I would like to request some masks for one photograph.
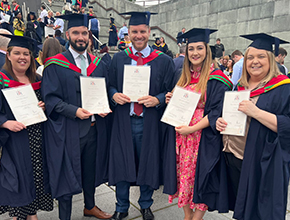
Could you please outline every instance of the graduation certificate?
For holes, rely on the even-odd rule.
[[[138,99],[144,96],[145,96],[149,95],[150,75],[150,66],[137,66],[125,65],[124,68],[123,89],[123,93],[131,99],[131,102],[137,102]]]
[[[238,108],[241,101],[245,100],[249,100],[250,96],[250,91],[226,91],[225,93],[223,107],[222,118],[227,122],[227,126],[225,130],[226,131],[221,132],[221,134],[233,135],[240,136],[244,136],[245,134],[247,115],[240,111],[238,111]]]
[[[10,22],[10,18],[11,16],[7,14],[4,14],[3,17],[6,23],[9,23]]]
[[[176,127],[178,126],[185,125],[189,125],[195,110],[200,99],[200,94],[190,91],[178,86],[176,86],[174,90],[173,94],[169,102],[161,119],[161,121],[168,124]]]
[[[24,86],[2,89],[3,94],[7,101],[14,116],[17,121],[22,123],[26,126],[27,126],[39,123],[47,120],[47,119],[42,108],[38,106],[38,104],[39,100],[38,100],[34,91],[31,85],[24,85]]]
[[[99,77],[95,78],[91,77],[80,77],[81,95],[82,104],[82,108],[86,109],[88,111],[93,114],[108,113],[110,112],[110,110],[107,93],[106,86],[105,78],[103,77]]]
[[[45,26],[44,28],[45,34],[45,38],[49,36],[49,35],[54,36],[55,30],[54,31],[53,27],[51,27]]]

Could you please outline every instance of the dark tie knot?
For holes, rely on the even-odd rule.
[[[136,52],[136,54],[138,57],[142,57],[144,55],[140,52]]]

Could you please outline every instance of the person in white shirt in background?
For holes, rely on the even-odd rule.
[[[44,19],[48,14],[48,13],[45,6],[43,4],[40,9],[41,9],[41,12],[39,18],[36,20],[39,22],[41,29],[42,33],[41,33],[43,37],[44,35],[44,26],[45,28]]]
[[[58,17],[54,23],[54,25],[53,29],[56,30],[60,30],[63,35],[64,23],[65,22],[61,19],[59,18]],[[61,15],[60,12],[57,11],[55,14],[55,16],[59,16]]]

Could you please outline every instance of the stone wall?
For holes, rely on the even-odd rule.
[[[25,1],[26,6],[28,6],[30,11],[32,11],[36,12],[40,9],[41,5],[41,1],[39,0],[17,0],[18,4],[20,4],[22,6]],[[11,2],[10,0],[9,2]]]
[[[290,0],[172,0],[155,7],[148,8],[149,11],[156,11],[160,14],[152,17],[151,25],[157,25],[175,37],[182,27],[184,27],[188,30],[194,27],[201,28],[209,28],[218,29],[218,31],[211,36],[210,44],[215,44],[215,38],[220,38],[226,49],[226,54],[229,54],[235,50],[238,49],[244,52],[247,47],[251,42],[239,37],[239,35],[246,34],[250,34],[262,32],[276,36],[290,42]],[[287,50],[289,54],[285,61],[286,66],[290,69],[290,44],[280,45]]]
[[[236,48],[244,52],[250,41],[237,37],[242,34],[249,34],[263,32],[279,37],[290,42],[290,0],[173,0],[156,6],[152,6],[145,9],[126,0],[96,0],[107,8],[115,8],[118,12],[131,11],[142,11],[146,10],[159,13],[151,17],[151,26],[158,26],[174,38],[183,26],[188,30],[194,27],[219,29],[219,31],[211,35],[210,44],[215,44],[215,40],[218,36],[224,45],[226,50],[226,54],[231,54]],[[169,48],[174,52],[178,52],[178,48],[172,39],[167,40],[165,35],[165,39],[169,45]],[[290,45],[282,45],[289,52],[289,56],[285,60],[286,65],[290,70]],[[114,12],[107,12],[106,17],[110,13],[118,19],[120,24],[124,21]],[[158,36],[164,35],[157,30],[152,30],[152,34],[154,33]]]

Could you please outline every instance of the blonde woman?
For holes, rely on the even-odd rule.
[[[223,135],[223,147],[224,155],[227,161],[228,182],[229,190],[233,191],[235,198],[234,219],[253,220],[271,219],[280,220],[285,219],[287,202],[287,195],[289,180],[289,167],[290,155],[289,150],[290,110],[289,106],[290,88],[290,81],[287,76],[281,75],[275,61],[275,57],[272,51],[272,43],[278,48],[279,43],[289,43],[268,35],[261,33],[262,34],[247,35],[241,36],[247,39],[254,40],[245,53],[242,76],[237,86],[237,91],[247,90],[251,90],[250,100],[244,100],[240,102],[238,110],[248,115],[247,119],[245,136],[233,136]],[[226,128],[227,123],[223,118],[219,118],[216,123],[217,130],[222,131]]]
[[[202,94],[189,126],[188,125],[180,126],[175,128],[176,132],[176,141],[177,175],[178,190],[176,194],[169,196],[169,202],[171,203],[174,198],[178,198],[178,206],[183,208],[185,216],[183,220],[201,220],[208,208],[207,204],[202,203],[198,204],[193,202],[194,189],[194,184],[196,172],[197,157],[199,149],[201,136],[202,136],[202,129],[208,128],[210,130],[215,129],[209,126],[215,124],[215,120],[220,116],[223,96],[224,91],[228,90],[232,87],[226,76],[219,70],[214,70],[212,67],[212,57],[211,50],[208,44],[210,34],[217,30],[201,29],[194,28],[180,36],[182,38],[187,38],[188,40],[184,62],[181,76],[176,86],[180,86],[190,91],[193,91]],[[168,103],[173,93],[168,93],[166,96],[166,100]]]

